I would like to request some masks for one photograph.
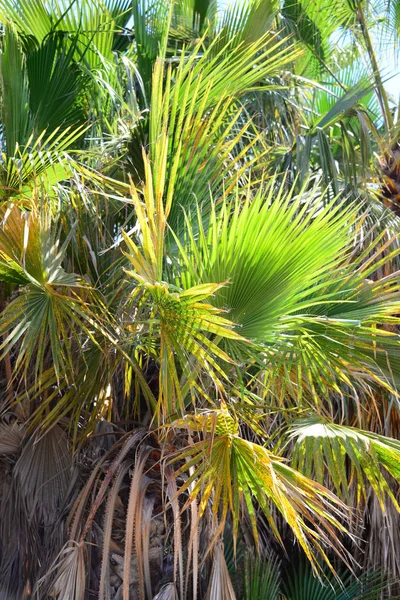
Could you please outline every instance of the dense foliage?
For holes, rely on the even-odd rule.
[[[394,598],[399,591],[400,371],[400,247],[398,243],[400,199],[398,114],[379,69],[379,44],[392,44],[397,51],[400,9],[397,0],[243,0],[221,10],[213,0],[0,0],[1,43],[0,280],[1,421],[0,426],[0,599],[76,600],[225,599]],[[302,565],[294,573],[289,563]]]

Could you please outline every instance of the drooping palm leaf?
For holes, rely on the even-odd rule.
[[[62,264],[70,236],[60,246],[55,227],[51,228],[50,213],[44,214],[39,218],[35,212],[23,212],[14,205],[11,209],[3,210],[3,226],[0,233],[1,261],[1,271],[6,280],[20,283],[24,285],[19,294],[7,307],[3,313],[0,328],[3,338],[1,346],[4,355],[19,343],[19,353],[14,376],[20,368],[26,373],[30,365],[34,364],[36,375],[44,370],[45,363],[49,358],[46,347],[48,343],[56,375],[72,369],[71,340],[76,340],[82,326],[90,336],[88,328],[85,324],[86,314],[83,308],[85,301],[78,291],[88,287],[85,282],[74,274],[65,273]]]
[[[189,492],[189,499],[199,496],[199,512],[203,514],[209,501],[212,501],[212,511],[215,519],[219,521],[219,528],[223,527],[229,510],[232,516],[234,535],[236,539],[241,511],[245,508],[249,516],[255,540],[258,541],[258,535],[254,502],[256,501],[263,512],[274,535],[280,539],[271,504],[281,513],[314,566],[318,568],[315,558],[315,547],[327,559],[324,547],[331,544],[344,557],[345,553],[338,537],[338,532],[345,530],[337,517],[343,518],[346,512],[344,504],[323,486],[307,478],[288,466],[264,447],[241,438],[238,434],[238,427],[224,410],[216,413],[216,424],[213,430],[214,435],[187,447],[174,458],[172,462],[185,460],[185,464],[176,471],[176,478],[187,472],[186,480],[181,486],[178,493]],[[206,431],[210,416],[197,415],[195,428]],[[189,428],[193,428],[190,418],[186,424]]]
[[[347,426],[324,421],[314,416],[292,424],[290,436],[296,440],[293,457],[293,464],[308,476],[313,476],[319,481],[323,481],[328,473],[337,492],[344,497],[348,497],[350,486],[356,485],[358,499],[366,498],[367,489],[366,482],[370,485],[377,497],[383,510],[386,502],[386,497],[390,498],[399,511],[400,509],[397,500],[387,479],[388,474],[398,482],[400,475],[400,443],[396,440],[370,432]],[[348,461],[352,467],[347,467]]]

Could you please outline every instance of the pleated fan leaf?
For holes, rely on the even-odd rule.
[[[239,361],[246,361],[249,354],[257,361],[263,353],[265,381],[273,396],[305,397],[315,403],[320,392],[327,397],[329,388],[338,392],[341,383],[347,386],[358,385],[367,390],[378,384],[394,392],[398,379],[398,335],[382,325],[398,324],[400,279],[398,273],[387,279],[373,281],[369,279],[377,267],[398,256],[398,248],[389,256],[382,258],[378,239],[356,258],[351,245],[351,228],[355,218],[354,208],[336,202],[324,204],[317,189],[295,195],[273,178],[259,188],[254,198],[249,195],[243,203],[237,197],[214,208],[208,225],[204,225],[200,212],[195,227],[191,216],[187,216],[187,243],[181,245],[177,237],[183,287],[209,282],[227,282],[214,295],[211,301],[216,307],[226,310],[238,333],[257,346],[256,354],[240,340],[224,341],[220,346]]]
[[[15,467],[15,476],[27,507],[28,514],[33,515],[36,511],[42,515],[46,524],[54,523],[58,516],[59,517],[67,499],[67,492],[70,484],[72,472],[72,456],[66,435],[60,427],[56,426],[45,433],[33,435],[26,443]]]
[[[18,453],[21,447],[25,432],[24,427],[20,424],[16,422],[12,423],[0,423],[0,455],[5,455],[14,454]]]

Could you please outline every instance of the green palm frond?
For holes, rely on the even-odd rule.
[[[0,194],[3,199],[20,194],[28,198],[40,182],[46,181],[48,188],[70,176],[73,162],[65,152],[79,146],[87,127],[82,102],[82,92],[87,80],[74,62],[73,51],[69,50],[61,36],[49,36],[41,46],[24,53],[21,40],[12,26],[6,25],[0,61],[0,85],[2,93],[2,138],[1,143],[3,151],[0,169]]]
[[[31,116],[29,110],[29,88],[25,60],[16,31],[8,25],[5,30],[2,50],[0,56],[0,79],[2,95],[1,120],[2,140],[2,146],[6,151],[6,155],[11,156],[14,152],[17,144],[24,144],[31,134]]]
[[[127,274],[137,281],[142,292],[141,305],[148,304],[151,323],[150,332],[153,339],[156,330],[159,338],[160,390],[159,409],[167,415],[183,409],[185,394],[193,388],[198,370],[197,363],[218,383],[220,377],[226,376],[217,363],[218,359],[231,363],[229,356],[214,343],[212,337],[219,337],[240,340],[240,335],[232,330],[232,323],[219,314],[223,311],[203,302],[222,286],[209,284],[195,286],[185,290],[178,288],[163,281],[164,242],[169,206],[163,207],[164,166],[161,162],[153,168],[145,154],[146,186],[144,192],[144,207],[136,188],[132,185],[132,196],[140,229],[141,243],[140,247],[130,236],[123,234],[128,250],[126,256],[134,270],[126,270]],[[187,382],[183,385],[180,380],[182,374]],[[163,142],[165,149],[167,140]]]
[[[383,510],[386,502],[386,497],[390,498],[399,511],[400,508],[388,480],[388,476],[398,481],[400,477],[400,441],[356,428],[324,421],[316,417],[311,417],[292,424],[290,436],[295,440],[293,463],[296,467],[309,476],[314,476],[319,482],[324,481],[328,475],[337,491],[343,498],[348,498],[350,487],[355,485],[358,499],[365,498],[368,490],[367,483],[371,486]]]
[[[52,192],[55,185],[71,176],[72,171],[76,165],[75,160],[69,155],[69,151],[75,149],[78,141],[83,135],[87,127],[68,128],[63,130],[56,129],[49,134],[45,131],[36,138],[32,135],[27,141],[26,147],[22,149],[18,144],[11,155],[4,157],[4,161],[0,168],[1,183],[0,188],[0,199],[9,200],[21,201],[22,205],[30,206],[37,190],[41,186],[48,193]]]
[[[245,561],[244,586],[244,593],[243,600],[263,600],[267,598],[269,600],[279,600],[280,596],[280,585],[281,575],[280,562],[276,556],[268,559],[267,561],[247,554]]]
[[[194,283],[212,281],[229,282],[216,296],[217,305],[228,310],[230,317],[243,335],[256,341],[272,340],[274,328],[283,329],[282,316],[297,310],[297,294],[303,295],[304,291],[315,284],[323,268],[329,270],[335,267],[347,245],[347,226],[352,217],[350,211],[331,205],[330,209],[321,211],[317,201],[319,193],[316,187],[310,197],[294,196],[294,191],[287,193],[286,184],[276,185],[276,180],[272,179],[261,186],[253,199],[248,189],[244,203],[239,197],[228,203],[218,212],[214,209],[207,229],[203,227],[199,216],[200,233],[197,239],[190,230],[191,222],[187,218],[190,240],[187,247],[181,247],[184,264],[188,271],[187,281]]]
[[[356,380],[360,385],[380,384],[392,390],[397,386],[397,335],[378,326],[397,322],[398,304],[398,276],[376,282],[366,282],[380,262],[387,262],[391,257],[381,259],[376,240],[367,251],[356,259],[349,251],[349,228],[354,219],[354,208],[347,208],[336,201],[324,207],[316,190],[295,196],[293,189],[288,193],[284,182],[279,188],[273,179],[260,187],[253,199],[249,193],[243,204],[238,198],[224,205],[218,212],[214,209],[207,228],[203,226],[200,213],[196,225],[200,233],[196,235],[187,217],[188,243],[180,246],[180,259],[188,272],[181,275],[184,287],[209,282],[228,282],[214,295],[213,304],[225,310],[241,335],[264,348],[267,378],[266,386],[279,397],[288,394],[300,398],[303,390],[316,399],[320,390],[326,395],[326,388],[337,390],[339,381],[351,386]],[[250,350],[234,341],[228,342],[230,355],[243,360]],[[366,259],[368,252],[377,259],[375,265],[372,258]]]
[[[258,534],[254,501],[256,501],[263,512],[274,535],[280,540],[280,536],[271,504],[276,507],[290,527],[308,557],[318,569],[314,554],[315,548],[327,559],[324,547],[336,544],[336,550],[344,556],[345,552],[339,540],[338,533],[345,530],[338,519],[345,517],[346,511],[345,505],[335,496],[320,484],[314,482],[288,466],[264,447],[241,438],[238,434],[225,432],[190,445],[176,456],[171,462],[185,460],[185,464],[174,473],[177,478],[187,473],[187,477],[177,493],[187,492],[190,500],[199,496],[199,515],[203,514],[209,501],[212,501],[212,513],[220,528],[223,528],[228,512],[232,515],[234,537],[237,537],[241,511],[245,508],[249,516],[255,540],[258,541]],[[196,419],[196,429],[201,418],[199,415]]]
[[[249,133],[249,140],[237,151],[238,142],[244,137],[251,126],[247,119],[243,125],[238,121],[243,109],[236,103],[243,94],[261,86],[273,90],[277,84],[268,81],[296,57],[299,51],[293,46],[288,47],[276,36],[268,33],[250,44],[239,43],[236,47],[230,39],[225,42],[222,49],[213,54],[213,49],[220,37],[204,50],[202,38],[188,53],[183,52],[178,63],[172,63],[166,68],[162,59],[157,59],[154,66],[147,140],[133,138],[129,150],[141,162],[137,145],[148,143],[150,158],[156,166],[166,160],[164,199],[170,225],[176,230],[183,226],[181,205],[188,208],[209,200],[210,191],[216,195],[228,192],[236,182],[256,161],[261,162],[266,150],[256,153],[253,149],[261,138],[260,134]],[[257,69],[251,67],[253,58],[257,56]],[[164,137],[168,133],[168,147],[164,149]],[[216,175],[221,172],[226,174],[224,181]],[[140,174],[144,169],[139,163],[136,170]],[[158,165],[153,172],[158,173]]]
[[[2,125],[5,135],[5,154],[12,156],[17,146],[24,147],[30,143],[32,136],[39,137],[45,129],[52,131],[73,125],[78,128],[84,124],[84,114],[82,98],[82,92],[88,80],[74,60],[74,45],[69,47],[61,34],[52,34],[39,46],[23,51],[22,41],[14,29],[12,25],[6,25],[0,62],[0,69],[2,96]]]
[[[379,10],[392,19],[381,31],[396,33],[396,0],[242,0],[223,7],[215,0],[0,0],[0,147],[0,567],[0,596],[68,599],[157,598],[251,598],[357,599],[396,596],[391,576],[400,574],[397,546],[399,461],[400,320],[399,219],[392,210],[388,216],[380,197],[400,203],[398,128],[375,53],[379,43]],[[278,541],[284,552],[294,543],[313,565],[286,577],[285,560],[268,560]],[[341,568],[354,555],[353,568],[367,564],[369,575],[356,580]],[[157,568],[152,572],[150,531],[157,521]],[[222,536],[228,529],[231,543],[224,557]],[[342,584],[325,573],[324,560]],[[388,573],[371,573],[383,561]],[[239,559],[244,547],[248,552],[247,563]]]
[[[340,581],[334,578],[325,567],[323,579],[318,579],[304,560],[300,559],[299,564],[294,568],[289,568],[283,581],[283,591],[287,600],[336,600],[377,600],[381,597],[385,584],[379,571],[374,571],[363,574],[358,580],[349,572],[340,573]]]
[[[44,130],[52,131],[58,128],[72,126],[78,127],[85,123],[85,114],[83,92],[88,83],[88,79],[74,60],[75,43],[68,45],[63,34],[54,33],[48,36],[40,46],[27,53],[26,66],[29,84],[29,102],[33,125],[36,131],[40,133]]]
[[[30,366],[35,365],[34,369],[36,374],[43,372],[46,363],[51,357],[57,377],[66,370],[71,374],[73,370],[72,343],[79,342],[79,332],[84,331],[91,337],[88,327],[92,312],[90,308],[90,289],[81,277],[65,271],[62,264],[67,247],[73,232],[68,236],[63,244],[59,245],[56,230],[51,223],[51,216],[48,212],[39,217],[33,212],[24,212],[14,205],[11,209],[3,210],[3,226],[0,233],[1,263],[0,271],[5,280],[21,284],[19,295],[11,301],[3,312],[0,327],[0,331],[3,336],[1,347],[3,356],[18,344],[19,352],[15,367],[15,377],[20,368],[26,373]]]
[[[169,44],[168,53],[176,52],[176,45],[182,43],[188,45],[206,31],[208,37],[212,38],[216,31],[218,20],[218,6],[216,0],[184,0],[173,7],[173,11],[170,30],[169,31]]]
[[[165,55],[167,40],[173,13],[173,3],[165,0],[157,0],[149,4],[144,0],[134,0],[132,6],[132,10],[136,43],[137,60],[139,69],[143,78],[146,92],[149,93],[151,88],[152,71],[157,58],[160,56],[164,59]]]
[[[92,69],[101,64],[102,58],[111,59],[115,44],[120,37],[124,27],[128,22],[131,14],[130,7],[126,2],[117,1],[87,0],[72,4],[67,0],[63,0],[52,5],[52,16],[56,21],[58,30],[67,32],[76,45],[75,58]]]
[[[333,34],[347,29],[354,21],[354,15],[350,2],[338,0],[333,6],[326,0],[320,0],[317,4],[311,0],[284,0],[280,15],[282,23],[289,31],[294,32],[301,44],[306,50],[304,57],[297,65],[298,72],[307,76],[313,77],[335,73],[335,67],[334,60],[338,57],[334,51],[334,39]]]
[[[329,48],[327,45],[327,39],[329,36],[326,30],[313,20],[311,16],[307,14],[306,3],[296,0],[285,0],[282,7],[281,14],[282,19],[289,31],[295,31],[298,38],[304,44],[311,54],[311,58],[316,58],[317,64],[325,61]],[[310,58],[308,56],[308,63]]]
[[[264,1],[256,0],[246,0],[243,2],[237,2],[229,4],[224,12],[219,24],[218,29],[222,38],[220,44],[224,45],[224,39],[234,39],[234,45],[248,44],[263,37],[266,31],[271,28],[280,3],[275,0],[268,0]]]
[[[0,16],[2,22],[5,23],[12,20],[15,23],[18,30],[26,34],[35,36],[41,42],[52,28],[51,17],[46,9],[45,4],[42,0],[36,0],[29,4],[24,2],[16,3],[9,0],[0,3]]]
[[[101,56],[112,59],[112,52],[117,41],[130,17],[130,7],[126,0],[105,1],[101,0],[84,0],[78,4],[64,0],[51,5],[41,0],[36,0],[32,5],[22,1],[2,0],[0,4],[0,18],[3,23],[13,22],[20,34],[37,41],[40,45],[49,34],[55,31],[63,32],[69,36],[75,48],[75,59],[84,62],[92,68],[96,67],[101,61]]]

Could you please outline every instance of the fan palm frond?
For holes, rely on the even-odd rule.
[[[362,575],[358,581],[351,573],[340,573],[340,581],[335,580],[328,571],[324,568],[324,579],[317,579],[305,562],[300,559],[299,564],[296,568],[289,569],[283,582],[283,591],[287,600],[308,600],[312,598],[316,600],[353,600],[361,598],[364,600],[378,600],[381,596],[384,586],[381,573],[374,571]]]
[[[42,435],[34,435],[27,441],[15,466],[14,474],[18,482],[19,487],[26,503],[29,515],[40,514],[46,524],[54,523],[56,515],[60,513],[66,502],[72,474],[72,456],[68,443],[67,437],[60,427],[56,426]]]
[[[366,495],[366,481],[370,485],[377,497],[383,510],[385,505],[386,497],[390,498],[399,511],[400,509],[395,496],[387,479],[388,475],[398,481],[400,474],[399,468],[400,460],[400,443],[396,440],[356,428],[324,421],[314,416],[292,424],[290,436],[296,441],[293,458],[293,464],[309,476],[313,475],[318,481],[322,481],[328,472],[336,491],[343,497],[347,498],[351,484],[356,486],[358,499]],[[350,471],[347,466],[349,460],[351,466]]]
[[[262,600],[266,598],[269,600],[279,600],[280,594],[280,583],[281,575],[280,562],[276,557],[263,561],[248,554],[245,560],[244,589],[244,600]]]
[[[238,197],[218,210],[214,209],[207,228],[203,226],[200,213],[196,225],[200,232],[198,236],[192,229],[192,220],[187,216],[188,243],[180,246],[180,257],[187,271],[182,277],[184,287],[209,282],[228,283],[215,294],[213,301],[218,308],[224,308],[241,335],[264,348],[267,379],[265,385],[279,397],[278,387],[300,398],[303,390],[316,398],[316,390],[337,389],[337,381],[350,385],[355,382],[368,386],[378,383],[392,390],[396,388],[397,356],[397,336],[378,325],[397,322],[397,276],[377,282],[366,282],[381,262],[389,261],[390,257],[380,258],[379,241],[373,242],[368,250],[356,259],[348,244],[354,208],[347,208],[336,201],[323,208],[316,190],[295,196],[284,183],[276,187],[273,178],[252,198],[249,191],[243,204]],[[251,350],[239,341],[228,341],[230,355],[243,361]]]
[[[223,528],[228,512],[232,515],[234,537],[237,537],[241,510],[245,507],[250,519],[255,540],[258,541],[258,535],[254,502],[257,501],[278,541],[280,536],[273,514],[271,503],[276,507],[291,528],[298,541],[317,570],[314,552],[316,548],[328,560],[324,547],[333,545],[337,551],[345,558],[345,551],[339,540],[338,533],[345,530],[340,521],[346,514],[346,507],[339,499],[321,485],[307,478],[287,465],[264,447],[241,438],[238,434],[238,426],[233,422],[231,417],[222,410],[217,416],[214,435],[189,446],[171,460],[174,462],[185,460],[185,464],[176,471],[175,476],[180,477],[184,472],[188,474],[177,493],[188,492],[190,499],[199,497],[199,515],[203,514],[210,499],[214,518],[219,520],[219,528]],[[206,431],[209,417],[196,415],[196,429],[201,427]],[[189,421],[186,426],[192,428]]]
[[[3,354],[8,352],[18,343],[20,347],[15,374],[22,368],[25,373],[34,360],[36,374],[43,372],[47,356],[46,342],[48,341],[55,371],[58,376],[65,369],[72,369],[71,339],[76,339],[82,327],[91,336],[86,320],[85,299],[90,291],[84,280],[74,274],[67,273],[61,265],[72,233],[66,239],[64,244],[60,245],[55,228],[51,226],[51,217],[49,213],[39,216],[34,212],[23,212],[15,205],[8,209],[3,210],[3,226],[0,233],[1,259],[1,270],[3,278],[23,285],[18,296],[9,303],[3,314],[0,329],[3,336],[2,348]],[[83,296],[78,294],[80,290],[87,290]]]

